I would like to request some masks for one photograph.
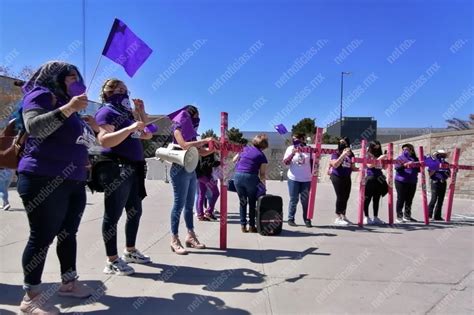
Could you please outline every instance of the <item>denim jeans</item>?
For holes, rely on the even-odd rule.
[[[187,229],[192,230],[194,229],[193,220],[193,208],[196,191],[196,181],[197,183],[196,172],[188,173],[183,166],[173,163],[170,172],[171,184],[172,182],[174,197],[174,203],[171,212],[171,231],[172,235],[178,235],[179,225],[181,213],[184,207],[184,218]]]
[[[257,174],[243,173],[237,172],[234,176],[234,181],[240,203],[240,221],[241,225],[247,225],[247,203],[249,206],[249,226],[255,226],[255,222],[257,194],[257,186],[260,180]]]
[[[294,181],[288,178],[288,183],[289,195],[290,195],[288,220],[295,220],[295,215],[297,208],[298,200],[300,199],[302,205],[303,211],[302,215],[304,221],[308,220],[307,218],[307,214],[309,198],[309,194],[311,182],[304,182]]]
[[[53,240],[57,236],[57,254],[60,264],[61,276],[64,283],[77,278],[76,267],[76,254],[77,250],[76,235],[86,203],[85,182],[67,180],[57,177],[41,176],[29,174],[19,174],[17,189],[27,213],[30,230],[30,235],[22,256],[22,263],[24,275],[24,290],[36,290],[40,284],[48,249]]]
[[[127,216],[125,225],[126,243],[126,247],[135,247],[140,220],[142,213],[142,202],[139,196],[139,177],[134,166],[127,164],[120,164],[113,162],[108,162],[101,165],[98,176],[100,184],[104,187],[104,215],[102,227],[102,235],[104,242],[107,256],[114,256],[118,254],[117,245],[117,224],[125,208]]]
[[[0,193],[2,194],[3,206],[4,206],[9,203],[8,198],[8,190],[12,180],[13,174],[13,170],[9,169],[3,169],[1,170],[0,171]]]

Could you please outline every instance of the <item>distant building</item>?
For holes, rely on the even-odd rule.
[[[330,136],[335,137],[348,137],[353,144],[357,145],[363,139],[370,141],[377,139],[377,121],[372,117],[342,117],[342,120],[338,120],[330,124],[326,127],[326,131]]]

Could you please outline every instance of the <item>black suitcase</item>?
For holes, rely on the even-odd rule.
[[[258,198],[256,212],[257,228],[258,232],[262,235],[276,235],[280,234],[282,230],[283,220],[283,202],[281,196],[269,195],[268,194]]]

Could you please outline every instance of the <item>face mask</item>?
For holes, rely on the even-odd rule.
[[[121,105],[127,109],[131,111],[132,110],[129,98],[130,97],[126,94],[114,94],[107,98],[107,101],[113,105]]]
[[[347,146],[346,144],[340,143],[338,145],[338,149],[339,151],[343,151]]]
[[[403,155],[406,157],[409,157],[411,155],[409,150],[408,149],[404,149],[403,151]]]
[[[296,147],[302,145],[302,142],[298,139],[294,139],[293,141],[293,145]]]
[[[83,82],[77,81],[74,82],[67,86],[69,96],[72,97],[77,96],[82,94],[86,91],[86,87]]]

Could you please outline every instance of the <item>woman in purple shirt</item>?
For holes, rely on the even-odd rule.
[[[195,171],[189,172],[181,164],[173,163],[170,170],[171,184],[172,182],[174,197],[174,203],[171,212],[171,250],[177,254],[181,255],[188,254],[187,250],[183,247],[178,235],[179,229],[180,216],[184,208],[184,219],[188,232],[185,241],[185,246],[198,249],[204,249],[205,245],[199,241],[194,231],[193,214],[193,209],[196,192],[197,180]],[[215,151],[202,147],[209,141],[214,139],[211,137],[201,140],[196,140],[200,119],[198,110],[195,106],[187,105],[173,114],[173,141],[180,146],[182,150],[187,150],[191,147],[197,147],[200,156],[206,156],[211,154]]]
[[[383,186],[386,182],[382,170],[382,166],[378,165],[368,164],[367,173],[365,190],[364,211],[365,216],[363,223],[368,225],[373,224],[385,224],[382,220],[378,218],[379,204],[380,198],[382,195]],[[382,152],[381,145],[379,141],[375,140],[369,143],[368,154],[367,154],[369,159],[373,159],[380,160],[386,159],[386,156]],[[373,201],[373,211],[374,215],[373,219],[370,218],[369,213],[369,206],[372,199]]]
[[[265,155],[262,151],[268,147],[268,137],[264,134],[259,134],[252,141],[252,146],[245,147],[243,151],[235,156],[233,160],[234,162],[238,161],[235,169],[234,182],[240,202],[240,217],[241,229],[244,233],[249,232],[256,233],[257,229],[255,225],[256,206],[257,196],[257,186],[261,181],[265,186],[266,168],[268,161]],[[249,230],[246,229],[247,221],[247,203],[249,206]]]
[[[133,99],[135,110],[131,107],[127,86],[121,81],[116,79],[109,79],[102,85],[101,98],[105,105],[100,108],[95,116],[99,129],[97,137],[100,144],[103,148],[95,171],[98,181],[104,192],[104,215],[102,227],[102,234],[106,250],[107,260],[103,272],[107,274],[126,275],[132,274],[135,270],[127,263],[150,263],[150,257],[141,253],[135,246],[142,209],[142,199],[147,195],[144,188],[145,166],[143,149],[140,139],[150,139],[153,135],[144,131],[147,118],[143,108],[143,102],[139,99]],[[125,226],[126,244],[122,257],[118,257],[117,242],[117,224],[123,212],[124,207],[127,215]]]
[[[76,235],[86,203],[85,185],[86,181],[86,166],[88,162],[88,147],[94,144],[95,138],[94,134],[77,113],[87,107],[87,96],[83,93],[85,89],[81,75],[75,66],[62,62],[48,62],[42,66],[23,87],[24,95],[22,106],[22,114],[26,130],[29,134],[18,167],[19,178],[17,188],[25,208],[29,223],[30,233],[22,258],[25,295],[20,306],[20,312],[30,314],[57,314],[59,310],[44,300],[40,285],[47,252],[51,243],[57,237],[56,251],[60,263],[62,283],[58,291],[58,295],[82,298],[90,296],[94,290],[77,281],[76,260],[77,250]]]
[[[411,168],[410,165],[419,160],[415,153],[413,145],[409,144],[404,144],[402,147],[402,154],[396,159],[401,162],[403,162],[395,167],[396,172],[395,181],[395,185],[397,192],[397,201],[396,205],[397,215],[396,223],[401,223],[410,221],[413,222],[417,222],[417,220],[411,217],[411,209],[412,203],[416,190],[419,167]],[[402,210],[405,206],[405,211]]]
[[[429,217],[435,220],[440,221],[444,221],[442,217],[442,207],[447,187],[447,181],[451,174],[449,167],[439,166],[442,164],[448,163],[446,161],[447,154],[445,150],[435,150],[430,157],[427,157],[426,161],[431,181],[431,199],[429,205]]]
[[[330,164],[332,168],[330,178],[336,193],[336,214],[335,225],[347,225],[351,222],[347,219],[346,214],[347,203],[350,195],[351,187],[351,173],[358,170],[352,162],[352,157],[354,156],[350,148],[350,140],[346,137],[339,140],[338,153],[332,153]]]

